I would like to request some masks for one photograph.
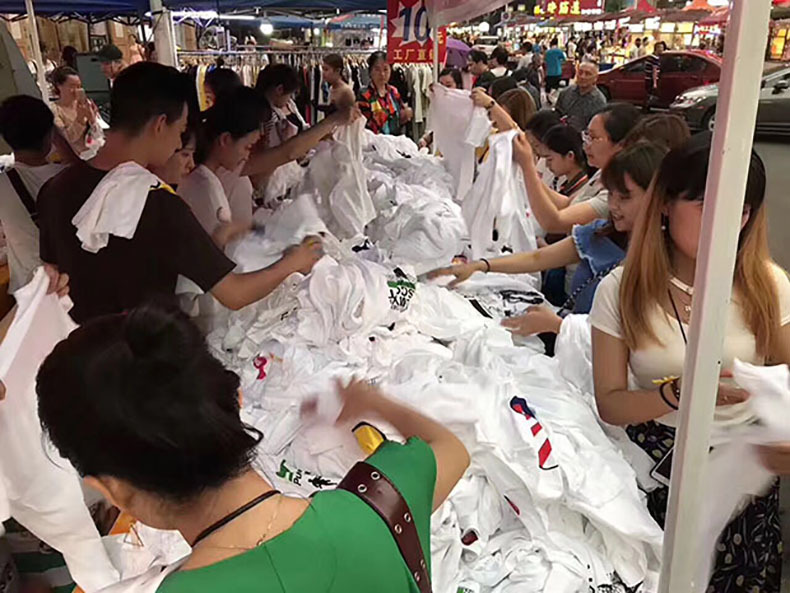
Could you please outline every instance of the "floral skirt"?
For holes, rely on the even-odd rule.
[[[707,593],[779,593],[781,585],[782,545],[782,536],[779,512],[779,484],[778,479],[768,494],[753,500],[727,527],[722,534],[717,547],[718,555]],[[675,429],[651,421],[647,423],[627,427],[629,438],[649,454],[657,463],[674,445]],[[662,487],[648,494],[648,508],[654,519],[663,527],[665,523],[669,489]]]

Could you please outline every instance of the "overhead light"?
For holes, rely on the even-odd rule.
[[[268,21],[264,21],[260,26],[261,33],[265,36],[271,36],[274,31],[274,27],[272,23]]]
[[[321,29],[317,27],[314,27],[312,31],[314,36],[317,36],[321,34]]]
[[[233,20],[240,21],[253,21],[258,19],[253,15],[248,15],[226,14],[220,14],[219,16],[220,20],[225,20],[229,21]]]
[[[490,30],[490,24],[486,21],[482,21],[477,27],[479,32],[484,33],[488,33]]]

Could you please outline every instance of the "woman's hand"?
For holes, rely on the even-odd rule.
[[[525,133],[522,133],[515,136],[513,140],[513,150],[514,160],[523,166],[534,166],[535,160],[533,149]]]
[[[412,108],[407,106],[401,112],[401,123],[406,123],[410,122],[413,118],[413,112]]]
[[[93,117],[93,113],[90,105],[87,99],[80,99],[77,104],[77,110],[76,108],[77,117],[77,121],[81,124],[86,125],[92,123],[91,118]]]
[[[520,316],[506,319],[502,321],[502,326],[510,330],[513,334],[525,337],[529,337],[541,333],[559,333],[562,322],[561,318],[549,308],[544,306],[533,306],[528,308],[526,313]]]
[[[386,399],[382,392],[376,387],[365,381],[353,377],[346,386],[341,380],[336,379],[335,384],[343,405],[341,412],[335,423],[341,425],[349,422],[353,423],[365,417],[377,414],[381,407],[381,403]]]
[[[778,475],[790,475],[790,443],[778,443],[772,445],[762,446],[758,448],[760,457],[764,466],[772,473]]]
[[[482,88],[478,87],[473,90],[471,94],[471,98],[475,106],[488,109],[492,107],[497,103],[491,96],[489,96]]]
[[[479,271],[483,273],[487,268],[484,262],[472,262],[465,264],[460,264],[434,270],[427,274],[427,279],[433,279],[444,276],[454,276],[455,278],[448,286],[448,288],[455,288],[461,283],[465,281],[473,274]]]
[[[285,250],[283,258],[292,269],[305,275],[309,274],[315,264],[324,256],[324,252],[321,238],[317,236],[309,236],[304,239],[300,245],[291,247]]]
[[[732,374],[729,372],[722,372],[721,377],[725,381],[720,381],[717,396],[717,406],[727,406],[742,403],[748,400],[750,396],[748,392],[738,387],[736,383],[732,379]]]
[[[717,395],[717,406],[725,406],[737,404],[747,401],[750,397],[749,393],[738,386],[733,379],[732,373],[728,371],[722,371],[720,378],[722,379],[719,384],[719,389]]]

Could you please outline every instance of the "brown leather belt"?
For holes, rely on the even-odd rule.
[[[413,578],[422,593],[431,593],[432,588],[425,558],[415,523],[406,500],[386,476],[374,467],[364,462],[359,462],[349,472],[339,485],[338,489],[346,490],[360,498],[379,515],[388,527]]]

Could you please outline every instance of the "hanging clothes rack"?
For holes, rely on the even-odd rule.
[[[228,51],[218,50],[178,51],[179,68],[186,71],[195,71],[199,92],[202,87],[202,80],[209,70],[220,65],[232,69],[238,73],[245,85],[254,87],[261,70],[273,63],[285,63],[296,69],[300,76],[301,88],[296,100],[297,105],[308,124],[313,125],[323,118],[321,107],[329,104],[329,88],[322,78],[321,65],[325,56],[332,54],[342,55],[345,62],[346,77],[356,93],[368,86],[367,59],[376,49],[330,48],[288,48],[260,46],[246,50],[234,50]]]

